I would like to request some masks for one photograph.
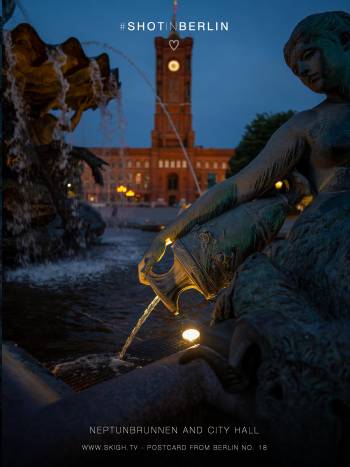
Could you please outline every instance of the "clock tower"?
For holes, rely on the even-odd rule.
[[[181,38],[176,31],[172,31],[168,38],[158,37],[155,38],[156,59],[156,89],[157,95],[166,107],[182,140],[185,147],[190,148],[194,147],[194,132],[192,128],[191,87],[191,80],[192,76],[191,69],[193,40],[191,37]],[[180,146],[179,142],[170,124],[167,116],[157,100],[156,105],[154,121],[154,128],[152,132],[152,148],[175,148]],[[176,25],[176,16],[174,15],[170,25]]]
[[[136,203],[141,202],[151,206],[171,206],[194,202],[199,195],[213,185],[225,179],[228,162],[234,153],[234,148],[206,148],[195,145],[195,134],[192,127],[192,100],[191,96],[193,39],[189,37],[181,38],[175,28],[179,25],[176,21],[177,0],[173,0],[173,16],[170,23],[166,23],[168,32],[171,26],[169,37],[156,37],[154,42],[156,55],[156,69],[155,84],[158,98],[155,103],[154,124],[151,134],[152,147],[142,147],[109,148],[107,158],[105,148],[92,148],[94,154],[107,160],[110,169],[105,189],[94,189],[95,183],[88,169],[84,170],[84,188],[86,199],[92,202],[120,202],[124,195],[120,188],[126,189],[126,196],[129,192],[128,202]],[[174,126],[179,137],[174,133]],[[170,124],[168,114],[172,118]],[[187,152],[185,157],[183,146]]]

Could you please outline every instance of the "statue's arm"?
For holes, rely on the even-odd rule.
[[[163,230],[153,241],[150,247],[141,260],[138,266],[139,272],[139,278],[142,283],[148,284],[147,275],[155,263],[159,261],[164,254],[167,245],[189,232],[197,224],[201,224],[215,217],[239,204],[260,196],[265,192],[272,188],[275,182],[284,177],[292,170],[305,152],[307,144],[304,127],[307,128],[308,113],[304,112],[293,117],[287,123],[277,130],[257,157],[246,167],[234,176],[216,185],[203,195],[188,209],[178,216],[174,222]]]
[[[215,217],[239,204],[253,199],[260,196],[274,186],[275,182],[284,177],[293,169],[305,151],[307,143],[300,124],[303,117],[299,113],[273,134],[264,148],[254,160],[237,174],[216,185],[202,196],[187,210],[177,217],[176,221],[165,229],[162,233],[165,238],[169,238],[173,241],[190,231],[195,224],[201,224]]]

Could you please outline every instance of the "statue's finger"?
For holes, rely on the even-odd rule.
[[[179,364],[185,364],[199,358],[204,359],[210,366],[225,389],[230,392],[241,392],[245,390],[249,387],[249,381],[245,378],[235,369],[219,354],[213,350],[207,347],[199,345],[198,347],[191,348],[182,355],[179,360]]]

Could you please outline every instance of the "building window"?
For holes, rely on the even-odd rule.
[[[183,160],[182,163],[182,168],[187,168],[187,161]]]
[[[226,162],[222,162],[221,167],[223,168],[221,169],[226,169],[227,167]]]
[[[127,161],[127,166],[128,168],[132,168],[132,161]]]
[[[218,168],[218,163],[216,162],[213,163],[213,168],[216,169]]]
[[[208,173],[207,178],[207,186],[208,190],[210,188],[216,184],[216,177],[217,177],[216,173]]]
[[[208,169],[209,169],[209,162],[205,162],[205,168]]]
[[[171,161],[170,162],[170,166],[171,168],[175,168],[175,161],[173,160]]]
[[[178,178],[179,178],[177,174],[173,173],[168,175],[168,190],[178,190]]]
[[[165,160],[164,163],[165,168],[169,168],[169,160]]]
[[[199,161],[197,162],[196,163],[196,168],[201,168],[201,162]]]
[[[137,186],[141,185],[142,179],[142,175],[141,173],[137,173],[135,177],[135,181],[136,185],[139,185]]]
[[[140,168],[141,164],[140,165],[140,161],[136,161],[136,168]]]
[[[176,162],[176,168],[181,168],[181,162],[182,161],[178,160]]]
[[[147,175],[145,175],[144,180],[144,188],[146,191],[149,187],[149,176]]]
[[[145,161],[144,166],[145,168],[149,168],[150,164],[149,166],[149,161]]]
[[[163,168],[163,160],[159,160],[158,162],[158,166],[159,168]]]

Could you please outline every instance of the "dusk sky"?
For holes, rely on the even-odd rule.
[[[219,0],[211,1],[189,0],[178,0],[178,21],[229,21],[229,32],[191,32],[181,33],[181,37],[190,36],[194,37],[192,95],[193,125],[196,135],[196,144],[206,147],[233,147],[237,145],[247,124],[259,112],[274,112],[292,109],[299,111],[318,104],[324,96],[314,94],[302,85],[285,64],[282,50],[294,26],[306,16],[314,13],[335,10],[350,11],[350,0]],[[20,0],[25,16],[18,8],[6,27],[11,29],[18,23],[29,20],[44,41],[50,43],[61,43],[71,36],[77,37],[81,42],[94,40],[106,43],[121,50],[142,69],[153,84],[155,76],[155,60],[154,37],[161,35],[167,37],[168,33],[120,31],[120,23],[131,21],[170,21],[172,13],[172,0],[127,0]],[[108,51],[112,67],[118,67],[122,84],[123,102],[126,125],[125,141],[128,147],[150,147],[150,133],[152,129],[155,98],[150,89],[130,65],[121,57]],[[118,131],[114,131],[111,140],[102,135],[99,110],[86,112],[71,140],[75,145],[92,146],[119,145]],[[85,47],[86,55],[93,56],[105,51],[102,47]],[[110,128],[115,130],[117,126],[115,113]],[[111,103],[110,108],[115,112],[115,103]]]

